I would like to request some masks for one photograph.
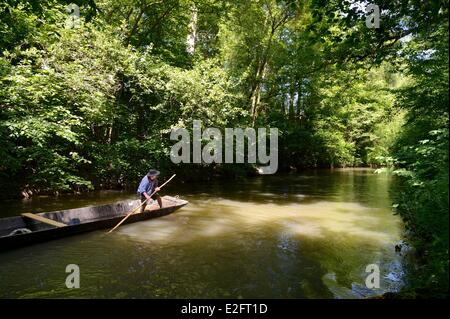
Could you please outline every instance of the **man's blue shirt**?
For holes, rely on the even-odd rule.
[[[141,181],[139,187],[138,186],[137,192],[142,195],[144,192],[148,194],[149,195],[153,192],[156,187],[158,187],[158,180],[156,179],[153,181],[152,181],[147,177],[149,176],[144,176]]]

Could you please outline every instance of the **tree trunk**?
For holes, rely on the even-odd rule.
[[[144,14],[146,8],[144,7],[142,8],[141,8],[133,24],[133,26],[130,31],[125,41],[128,45],[130,42],[132,37],[138,29],[139,23]]]
[[[198,21],[197,13],[197,9],[194,3],[191,8],[191,17],[190,22],[188,28],[188,33],[186,41],[186,50],[190,55],[194,54],[195,50],[196,35],[197,29],[197,19]]]
[[[111,145],[112,141],[113,131],[113,123],[112,121],[107,130],[107,144],[110,145]]]
[[[251,94],[250,95],[251,107],[252,121],[254,125],[258,116],[259,107],[261,98],[261,90],[265,77],[267,64],[268,64],[270,52],[272,48],[273,39],[278,28],[284,25],[287,20],[287,14],[283,13],[278,21],[275,17],[271,16],[270,34],[266,45],[262,55],[259,60],[254,83],[252,86]]]
[[[272,29],[269,39],[263,54],[260,59],[258,63],[258,67],[256,72],[255,81],[250,95],[251,99],[251,107],[252,121],[254,125],[258,115],[259,106],[260,102],[261,89],[265,76],[269,53],[272,45],[272,40],[275,30]]]

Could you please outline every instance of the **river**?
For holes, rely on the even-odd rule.
[[[402,227],[400,218],[392,214],[389,190],[393,177],[386,174],[376,174],[370,169],[337,169],[311,171],[286,175],[264,176],[246,179],[182,184],[175,180],[162,190],[161,194],[177,195],[189,201],[189,205],[168,216],[123,226],[109,236],[102,230],[4,252],[0,252],[0,298],[362,298],[376,296],[388,291],[396,291],[402,286],[403,270],[401,257],[395,252],[394,246],[401,239]],[[0,217],[17,215],[23,212],[40,212],[107,203],[135,197],[128,192],[105,191],[79,195],[67,195],[56,197],[37,197],[31,200],[0,201]],[[77,264],[80,270],[80,289],[68,289],[65,284],[68,275],[65,271],[67,264]],[[374,263],[380,269],[380,288],[368,288],[365,283],[367,277],[366,266]]]

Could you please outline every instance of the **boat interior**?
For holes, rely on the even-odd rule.
[[[24,214],[20,216],[9,217],[0,219],[0,237],[6,236],[17,235],[37,231],[51,229],[59,226],[68,226],[87,223],[102,220],[124,216],[131,211],[140,205],[140,200],[126,200],[110,204],[95,206],[91,206],[65,210],[42,213],[34,214]],[[162,196],[163,209],[175,206],[183,205],[187,202],[178,198],[169,196]],[[146,207],[145,211],[152,211],[160,209],[158,204],[154,199]],[[139,213],[140,209],[135,212]],[[54,225],[49,223],[54,222]]]

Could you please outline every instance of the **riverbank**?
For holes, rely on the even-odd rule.
[[[390,297],[401,298],[449,298],[449,262],[448,247],[449,241],[448,171],[444,168],[441,174],[437,174],[432,178],[427,175],[426,179],[410,178],[401,177],[396,179],[391,191],[396,214],[401,217],[405,226],[404,237],[407,243],[406,248],[408,260],[407,266],[407,279],[406,284],[398,294]]]
[[[21,178],[11,180],[5,177],[0,178],[0,200],[19,199],[30,199],[34,196],[44,196],[77,195],[99,191],[128,191],[133,192],[136,184],[145,173],[143,171],[142,176],[138,175],[135,179],[127,178],[120,178],[117,180],[91,181],[93,187],[55,190],[43,189],[38,186],[30,186]],[[260,174],[255,166],[246,164],[223,164],[210,166],[190,165],[189,169],[168,165],[170,166],[160,169],[162,173],[160,179],[164,179],[166,175],[177,174],[176,182],[180,183],[203,182],[209,182],[213,180],[243,179],[264,176]],[[307,167],[297,168],[281,166],[277,174],[273,175],[299,174],[307,172],[334,170],[344,169],[363,170],[380,168],[378,165],[374,165],[335,167]]]

